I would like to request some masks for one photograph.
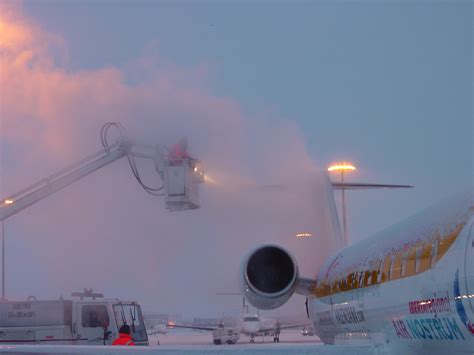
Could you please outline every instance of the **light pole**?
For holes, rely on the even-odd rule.
[[[340,172],[341,179],[341,183],[344,183],[344,175],[346,171],[352,171],[357,170],[355,166],[349,163],[342,162],[340,163],[336,163],[331,165],[328,169],[329,172]],[[341,191],[342,201],[342,207],[343,229],[344,246],[348,246],[347,227],[346,214],[345,193],[345,189],[342,185]]]
[[[5,301],[5,238],[4,221],[2,221],[1,224],[2,247],[2,301]]]
[[[5,274],[6,276],[5,267],[5,233],[4,222],[2,219],[1,224],[1,229],[2,249],[2,300],[4,301],[6,300],[5,295]],[[10,205],[14,203],[15,202],[11,199],[7,199],[0,203],[0,208],[4,205]]]

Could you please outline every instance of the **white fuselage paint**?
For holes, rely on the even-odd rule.
[[[369,239],[344,249],[326,262],[318,272],[316,287],[309,297],[308,307],[316,332],[325,343],[342,343],[341,339],[367,340],[375,344],[383,344],[401,353],[474,353],[474,200],[472,191],[459,198],[447,201],[388,229]],[[382,260],[399,252],[407,254],[410,248],[441,240],[443,233],[453,236],[447,250],[425,270],[408,275],[406,269],[400,272],[401,277],[391,280],[389,276],[382,282],[373,282],[369,285],[342,290],[322,291],[316,289],[324,282],[334,285],[346,275],[369,269],[375,269],[376,259]]]
[[[253,317],[243,317],[241,321],[240,328],[240,332],[246,335],[255,336],[263,335],[260,332],[265,329],[274,328],[276,321],[272,319],[264,319],[258,316]]]

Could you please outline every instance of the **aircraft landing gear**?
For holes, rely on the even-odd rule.
[[[275,343],[279,343],[280,341],[279,336],[275,336],[273,342]]]
[[[250,341],[250,343],[254,343],[255,341],[254,340],[254,336],[251,336]]]

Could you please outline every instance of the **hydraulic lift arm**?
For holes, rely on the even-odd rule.
[[[75,182],[109,164],[124,157],[128,157],[133,172],[138,181],[146,191],[155,195],[165,196],[167,209],[174,211],[199,208],[197,197],[197,184],[203,181],[203,173],[198,169],[197,160],[187,157],[167,157],[162,149],[136,144],[122,137],[117,143],[109,145],[103,141],[105,147],[96,153],[85,158],[55,173],[20,191],[0,200],[0,222],[28,207]],[[154,160],[155,167],[163,183],[162,187],[154,189],[143,184],[138,174],[134,161],[134,157]],[[169,171],[169,165],[173,166],[173,175]],[[170,192],[170,188],[174,191],[178,190],[178,194]],[[182,170],[176,171],[176,166]],[[169,163],[174,161],[174,165]]]

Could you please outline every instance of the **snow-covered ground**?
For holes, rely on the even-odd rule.
[[[164,335],[150,336],[150,347],[123,347],[101,346],[71,346],[49,345],[4,345],[0,346],[0,353],[16,353],[55,354],[113,354],[127,352],[165,355],[192,354],[200,354],[207,355],[224,354],[228,355],[235,354],[257,355],[270,354],[380,354],[381,352],[376,349],[368,347],[327,346],[322,344],[316,336],[303,336],[296,330],[284,331],[280,336],[280,343],[274,344],[271,337],[257,338],[255,343],[251,344],[248,337],[242,337],[236,345],[212,345],[212,335],[208,332],[172,332]],[[160,345],[156,346],[159,340]]]
[[[201,332],[182,330],[174,330],[164,335],[151,336],[149,337],[150,345],[157,345],[159,340],[160,346],[198,345],[212,345],[212,336],[211,332],[205,331]],[[274,344],[276,348],[280,345],[288,343],[302,343],[316,345],[321,345],[321,342],[317,336],[302,336],[300,330],[283,330],[280,336],[280,344]],[[244,346],[246,345],[251,346],[253,345],[258,346],[262,344],[269,345],[269,344],[273,345],[273,337],[256,337],[254,345],[250,343],[250,338],[245,336],[241,336],[239,342],[235,345],[219,345],[214,347],[229,347]]]

